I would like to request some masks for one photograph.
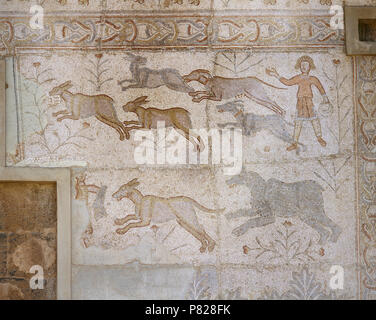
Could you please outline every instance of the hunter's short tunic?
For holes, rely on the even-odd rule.
[[[314,111],[313,96],[311,85],[315,85],[321,94],[321,95],[325,95],[325,91],[320,81],[316,77],[307,75],[300,74],[289,79],[282,77],[279,80],[285,85],[290,86],[294,85],[298,85],[297,100],[297,119],[306,120],[311,120],[317,117],[316,116]]]

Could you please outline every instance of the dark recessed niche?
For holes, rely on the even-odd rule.
[[[359,22],[359,41],[374,42],[376,42],[376,19],[360,19]]]
[[[345,25],[346,51],[348,55],[376,55],[376,7],[366,6],[345,6],[345,15],[344,19]]]

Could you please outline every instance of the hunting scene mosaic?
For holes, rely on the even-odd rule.
[[[344,54],[344,28],[334,28],[332,6],[343,6],[336,1],[214,0],[41,1],[36,4],[45,9],[43,30],[30,27],[29,1],[4,1],[0,13],[0,51],[6,62],[6,166],[11,167],[67,167],[71,169],[72,265],[72,298],[81,299],[376,299],[376,59],[370,56],[354,57]],[[343,286],[339,288],[331,279],[340,273],[344,275]],[[105,293],[97,280],[107,283]],[[360,1],[362,5],[372,5],[374,1]]]

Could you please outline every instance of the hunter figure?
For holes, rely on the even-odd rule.
[[[268,69],[267,72],[270,76],[277,78],[282,83],[287,86],[298,85],[297,98],[297,112],[294,129],[294,141],[291,145],[287,147],[287,151],[291,151],[297,149],[300,134],[302,129],[303,121],[311,121],[317,140],[323,148],[326,146],[326,142],[322,137],[321,124],[314,110],[312,86],[313,85],[318,89],[323,98],[323,104],[328,104],[330,103],[323,87],[319,79],[314,76],[310,76],[309,74],[311,70],[315,69],[314,63],[311,57],[307,56],[302,56],[297,61],[294,69],[300,69],[301,73],[289,79],[280,76],[275,68]]]

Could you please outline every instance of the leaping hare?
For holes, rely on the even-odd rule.
[[[192,125],[189,113],[187,110],[178,107],[166,109],[150,108],[145,108],[141,106],[147,103],[147,96],[141,96],[132,101],[129,102],[122,107],[125,112],[132,112],[136,114],[138,118],[138,121],[124,121],[124,125],[134,124],[138,126],[127,127],[127,130],[138,129],[157,129],[157,121],[163,121],[166,127],[172,127],[176,130],[195,146],[197,151],[201,151],[205,148],[200,137],[189,130],[192,129]],[[193,138],[194,138],[198,141],[196,142]]]
[[[49,93],[50,96],[59,96],[64,100],[67,109],[51,114],[55,117],[62,115],[64,115],[56,119],[59,122],[65,119],[73,119],[71,120],[85,119],[89,117],[94,116],[100,121],[113,128],[120,134],[120,140],[124,140],[124,136],[129,140],[129,132],[118,118],[114,105],[114,102],[112,98],[103,94],[91,96],[79,93],[74,94],[67,90],[73,86],[70,80],[60,85],[53,88]]]
[[[177,91],[189,93],[195,90],[185,82],[177,69],[167,68],[157,70],[144,67],[145,68],[140,68],[140,65],[146,65],[147,59],[143,57],[135,55],[131,53],[126,53],[127,57],[124,58],[131,61],[130,67],[130,71],[132,75],[132,79],[125,79],[117,82],[122,87],[122,91],[125,91],[130,88],[157,88],[165,85],[167,87],[172,90]],[[123,82],[127,82],[132,83],[127,86],[122,86]]]

